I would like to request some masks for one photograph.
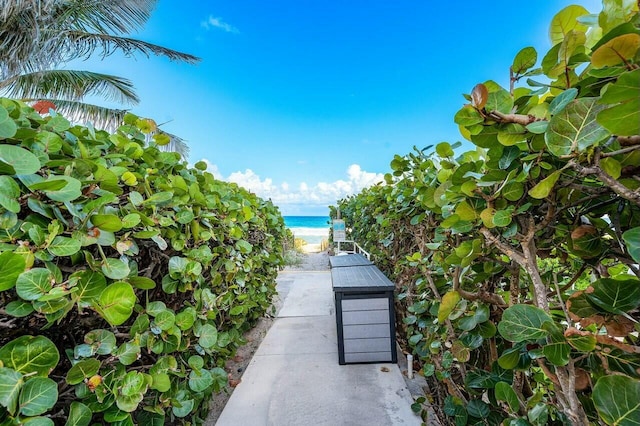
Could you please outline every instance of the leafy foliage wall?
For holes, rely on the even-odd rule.
[[[281,240],[286,232],[278,208],[235,185],[215,180],[202,162],[189,169],[178,154],[159,151],[156,143],[144,144],[145,133],[152,131],[152,122],[128,114],[123,125],[114,134],[74,125],[52,111],[44,117],[25,104],[0,98],[0,424],[50,425],[55,424],[84,425],[99,422],[122,425],[202,422],[211,395],[228,385],[224,364],[242,342],[242,335],[268,308],[275,291],[275,276],[283,261]],[[167,136],[157,134],[158,144]]]
[[[378,265],[397,281],[399,321],[406,347],[419,359],[419,367],[431,384],[430,402],[443,423],[529,425],[560,424],[585,425],[594,422],[627,426],[640,423],[640,324],[640,122],[640,21],[637,2],[605,0],[600,15],[592,15],[580,6],[569,6],[558,13],[551,23],[550,36],[554,46],[544,55],[538,68],[538,53],[530,46],[517,53],[510,70],[510,87],[502,87],[492,80],[476,85],[466,98],[468,102],[454,117],[462,133],[477,149],[457,155],[450,143],[439,143],[433,152],[418,149],[393,159],[385,183],[338,202],[341,214],[353,229],[352,237],[372,253]]]

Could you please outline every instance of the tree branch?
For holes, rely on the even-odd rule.
[[[596,154],[594,161],[594,165],[591,167],[585,167],[575,162],[570,162],[571,167],[583,176],[594,175],[618,195],[630,201],[639,206],[640,206],[640,192],[633,191],[625,186],[602,170],[599,165],[599,154]]]
[[[640,135],[635,135],[631,136],[619,136],[617,137],[617,141],[623,146],[637,145],[640,144]]]
[[[601,153],[601,157],[610,157],[630,152],[637,150],[640,150],[640,144],[636,145],[628,146],[619,150],[613,151],[611,152]]]
[[[515,261],[521,266],[524,267],[525,263],[525,259],[523,254],[517,251],[512,247],[499,240],[496,236],[494,236],[488,228],[482,227],[479,232],[484,236],[488,243],[495,246],[502,252],[510,258]]]
[[[490,112],[490,117],[502,123],[513,123],[520,124],[524,126],[532,123],[536,121],[544,121],[532,115],[514,114],[504,114],[496,110]]]

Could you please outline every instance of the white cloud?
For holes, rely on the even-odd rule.
[[[305,214],[305,212],[325,211],[328,205],[333,205],[340,199],[359,192],[365,188],[384,181],[384,174],[364,171],[358,164],[351,164],[346,171],[346,177],[332,182],[319,182],[313,185],[306,182],[300,182],[297,187],[286,182],[277,184],[270,178],[262,178],[250,169],[234,172],[225,178],[220,175],[217,166],[203,159],[208,165],[208,171],[214,174],[219,179],[234,182],[263,198],[270,199],[281,208],[284,214]]]
[[[206,20],[201,22],[201,26],[207,30],[209,30],[212,28],[217,28],[226,32],[235,33],[239,33],[239,30],[235,27],[225,22],[221,18],[210,15]]]

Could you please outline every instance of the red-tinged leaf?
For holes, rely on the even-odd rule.
[[[488,90],[484,84],[480,83],[475,86],[472,91],[471,96],[472,105],[478,109],[482,109],[486,105],[488,98],[488,94],[489,96]]]
[[[34,109],[40,114],[44,114],[48,113],[50,109],[54,109],[55,111],[56,107],[55,104],[49,101],[37,101],[33,106]]]

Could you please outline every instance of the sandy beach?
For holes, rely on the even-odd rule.
[[[304,244],[306,245],[302,246],[302,250],[306,253],[317,253],[321,252],[321,245],[319,244]]]

